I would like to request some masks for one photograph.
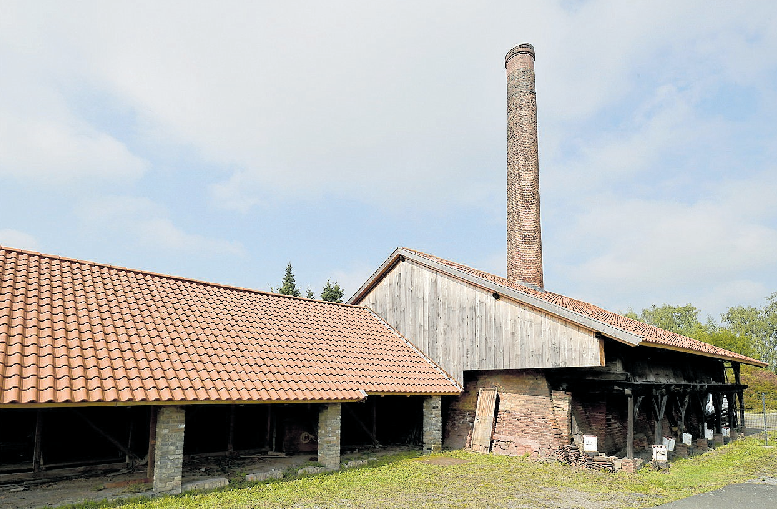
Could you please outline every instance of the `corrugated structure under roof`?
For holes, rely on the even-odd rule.
[[[132,404],[240,402],[300,402],[361,400],[368,394],[459,394],[458,384],[392,328],[367,308],[291,297],[0,247],[0,406],[44,404]]]

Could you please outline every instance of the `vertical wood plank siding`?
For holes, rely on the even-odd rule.
[[[408,259],[397,264],[370,292],[361,303],[373,310],[463,385],[463,370],[483,370],[601,366],[600,345],[594,332],[562,319],[504,297],[496,299],[491,292],[427,268]]]

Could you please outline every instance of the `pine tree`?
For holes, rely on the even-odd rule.
[[[331,302],[342,303],[343,291],[336,281],[333,286],[328,279],[327,283],[322,292],[321,297],[322,300]]]
[[[282,284],[277,293],[284,295],[288,295],[296,297],[300,297],[300,292],[297,288],[295,282],[295,278],[293,274],[292,267],[291,263],[289,262],[286,269],[285,275],[283,279]]]

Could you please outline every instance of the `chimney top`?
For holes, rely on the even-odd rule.
[[[505,58],[505,68],[508,68],[508,65],[513,58],[519,55],[530,55],[532,64],[535,58],[535,53],[533,45],[529,43],[522,43],[512,48],[507,54]],[[525,58],[521,59],[522,60],[526,60]],[[524,65],[520,67],[526,67]]]

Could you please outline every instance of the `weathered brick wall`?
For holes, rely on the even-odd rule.
[[[627,428],[627,397],[619,394],[593,394],[580,391],[573,394],[572,406],[573,434],[576,441],[582,442],[582,435],[596,435],[598,451],[613,455],[624,456],[626,452]],[[643,397],[634,422],[634,453],[650,452],[654,443],[655,427],[655,413],[651,396]],[[681,439],[679,427],[679,414],[675,395],[671,395],[668,399],[662,423],[662,435],[674,437],[679,444]],[[701,413],[696,402],[692,402],[687,409],[685,419],[685,431],[696,437],[700,436]]]
[[[514,455],[527,454],[543,457],[553,456],[556,450],[570,442],[570,395],[565,392],[551,390],[543,373],[538,370],[516,370],[467,373],[472,377],[465,382],[465,392],[451,404],[446,419],[445,446],[449,448],[461,448],[470,446],[473,421],[476,409],[478,389],[485,387],[497,387],[499,398],[494,432],[493,453]]]
[[[158,409],[156,429],[156,438],[154,463],[154,491],[158,493],[181,493],[181,477],[185,427],[185,411],[183,407],[171,406],[163,406]]]
[[[423,447],[425,453],[429,453],[439,451],[442,445],[442,419],[441,396],[429,396],[424,398],[423,405]]]
[[[625,455],[627,431],[627,398],[623,395],[592,394],[580,391],[573,394],[572,403],[572,415],[575,428],[575,440],[582,444],[582,435],[596,435],[598,450],[610,454]]]
[[[333,470],[339,469],[340,465],[341,418],[341,405],[337,403],[321,405],[319,413],[318,436],[318,462],[328,469]]]

